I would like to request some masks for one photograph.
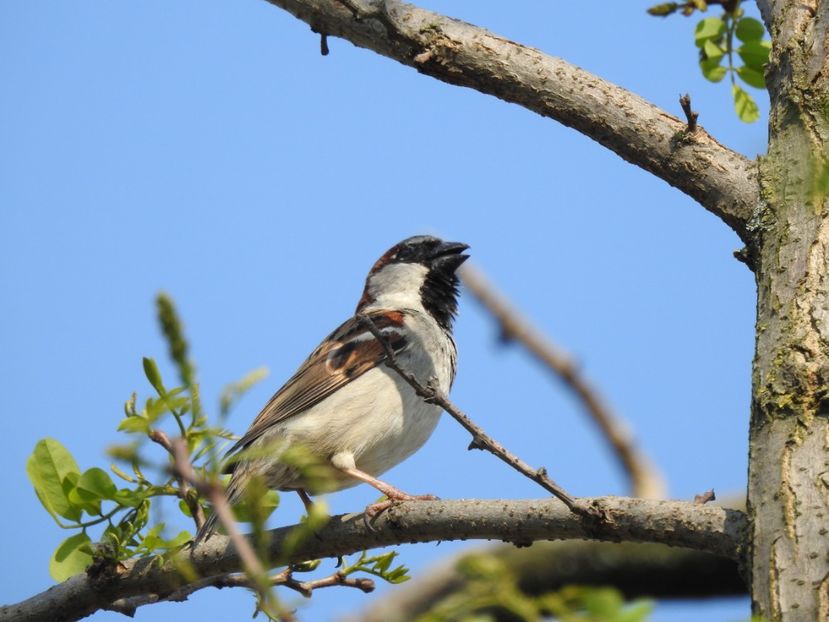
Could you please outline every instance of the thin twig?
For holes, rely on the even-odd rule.
[[[687,129],[689,133],[693,133],[697,128],[697,121],[699,113],[692,110],[691,105],[691,100],[689,95],[687,93],[679,98],[679,102],[687,120]]]
[[[307,598],[311,597],[313,591],[320,588],[336,586],[344,586],[358,589],[367,594],[375,590],[375,584],[373,580],[365,577],[349,577],[340,571],[336,571],[329,576],[307,581],[296,581],[289,573],[285,582],[280,584],[295,590]],[[289,567],[286,571],[291,571]]]
[[[359,314],[356,319],[367,328],[383,347],[386,355],[385,363],[402,377],[414,390],[418,395],[428,402],[439,406],[459,422],[474,437],[468,449],[485,449],[496,456],[516,470],[533,480],[566,504],[569,509],[575,513],[598,517],[595,508],[582,506],[548,476],[545,467],[534,469],[528,464],[510,452],[499,443],[484,433],[484,431],[459,409],[438,388],[431,379],[425,387],[411,374],[400,366],[396,358],[396,354],[370,317]]]
[[[206,521],[204,510],[199,502],[197,497],[192,493],[193,489],[190,485],[188,481],[179,475],[177,479],[179,483],[179,488],[176,495],[183,500],[187,506],[195,523],[196,530],[199,531]],[[158,429],[151,429],[148,433],[148,437],[154,442],[165,448],[175,460],[174,448],[166,433]]]
[[[539,362],[552,371],[581,402],[586,412],[598,427],[630,480],[631,493],[635,496],[645,498],[664,498],[666,493],[664,481],[658,470],[636,445],[629,431],[629,427],[614,414],[594,388],[582,376],[569,357],[542,335],[515,309],[505,301],[479,270],[468,265],[461,269],[462,280],[467,289],[498,323],[502,339],[517,341]]]
[[[156,594],[149,594],[115,600],[104,608],[132,617],[138,607],[159,602],[184,602],[194,593],[210,586],[220,589],[241,587],[255,590],[258,586],[244,573],[229,573],[205,578],[182,587],[163,597]],[[298,581],[293,578],[293,570],[289,568],[270,576],[268,582],[272,587],[282,586],[292,589],[308,599],[316,589],[335,586],[352,587],[369,594],[376,588],[373,579],[358,577],[347,577],[341,571],[337,571],[326,577],[308,581]]]
[[[171,443],[174,460],[173,468],[176,473],[196,489],[201,495],[210,500],[219,520],[225,528],[239,555],[246,571],[251,577],[264,577],[266,572],[247,539],[240,532],[222,487],[198,477],[193,469],[189,459],[189,453],[183,439],[177,437]]]
[[[223,486],[198,477],[192,467],[186,445],[182,438],[177,438],[171,441],[174,461],[173,469],[177,474],[192,485],[200,495],[209,499],[220,522],[224,527],[238,554],[249,583],[247,587],[254,590],[258,596],[259,607],[271,608],[270,616],[278,618],[282,622],[296,622],[296,618],[291,611],[283,609],[277,602],[274,609],[269,589],[271,580],[248,540],[240,531],[234,517]]]

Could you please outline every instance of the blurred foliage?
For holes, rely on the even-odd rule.
[[[517,577],[501,558],[487,554],[466,556],[459,559],[457,570],[467,578],[463,588],[448,595],[434,605],[430,611],[418,617],[416,622],[490,622],[506,620],[518,622],[538,622],[552,617],[563,622],[641,622],[647,619],[653,607],[649,601],[640,600],[627,604],[618,590],[610,588],[571,586],[552,592],[535,596],[528,595],[521,590]]]
[[[727,75],[730,79],[733,102],[737,116],[744,122],[753,122],[759,120],[759,109],[753,98],[737,81],[758,89],[766,89],[764,73],[771,47],[770,41],[764,39],[766,32],[761,22],[744,14],[740,0],[713,3],[701,0],[679,3],[673,2],[654,5],[647,11],[652,15],[664,17],[676,13],[690,16],[697,12],[706,12],[710,4],[720,5],[724,10],[720,17],[707,17],[698,22],[695,31],[694,40],[699,52],[699,66],[704,77],[712,82],[721,82]]]
[[[117,430],[127,435],[130,440],[107,448],[112,462],[108,471],[95,466],[82,471],[71,454],[57,439],[47,438],[38,441],[25,467],[38,499],[60,528],[71,532],[57,547],[48,566],[55,581],[62,581],[93,566],[97,569],[135,557],[154,557],[163,562],[193,539],[193,532],[185,529],[171,535],[169,523],[192,520],[197,511],[209,515],[210,507],[194,488],[174,475],[169,439],[180,437],[186,445],[195,474],[207,482],[220,482],[222,465],[220,446],[235,438],[226,428],[210,424],[201,403],[195,365],[189,357],[189,346],[172,299],[164,293],[156,297],[157,318],[182,385],[168,388],[154,359],[143,358],[143,372],[154,394],[140,401],[135,393],[127,400]],[[253,546],[266,569],[285,565],[284,561],[267,559],[266,521],[279,505],[278,493],[267,488],[262,480],[253,479],[246,488],[244,498],[234,509],[237,520],[250,523]],[[338,571],[347,574],[362,572],[397,584],[408,578],[406,566],[391,567],[396,552],[373,556],[362,553],[354,563]],[[316,533],[329,520],[326,504],[319,499],[286,540],[285,555]],[[292,448],[281,457],[313,482],[314,487],[325,488],[330,472],[318,459],[299,448]],[[237,401],[267,373],[260,368],[223,389],[218,407],[220,421],[224,421]],[[270,577],[248,577],[253,585],[259,585],[257,609],[273,619],[281,619],[285,612],[270,588]],[[185,578],[196,579],[192,569],[182,557],[173,558]],[[291,566],[292,572],[311,572],[319,566],[319,560]],[[175,515],[171,521],[160,520],[171,506]],[[178,499],[178,503],[164,503],[164,499]]]

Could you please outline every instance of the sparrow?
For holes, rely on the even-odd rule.
[[[263,408],[245,434],[227,451],[225,472],[232,474],[225,493],[231,506],[240,501],[250,478],[260,476],[271,490],[296,491],[308,509],[311,502],[302,474],[279,458],[283,450],[298,443],[331,467],[333,476],[327,488],[313,492],[332,492],[367,482],[391,500],[434,499],[431,495],[410,495],[376,478],[417,451],[431,435],[441,415],[441,407],[425,402],[399,374],[386,364],[386,350],[359,317],[370,318],[394,353],[396,363],[424,385],[431,381],[447,395],[455,378],[457,350],[451,333],[457,311],[458,285],[456,271],[468,257],[466,244],[446,241],[430,236],[413,236],[393,246],[375,262],[368,275],[354,315],[329,334]],[[196,542],[208,538],[216,528],[215,512],[198,532]]]

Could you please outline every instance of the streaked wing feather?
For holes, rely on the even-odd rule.
[[[228,455],[245,448],[272,426],[304,411],[319,403],[334,392],[378,365],[387,358],[383,347],[355,318],[351,318],[334,331],[306,360],[292,377],[278,390],[261,411],[243,437],[228,451]],[[377,312],[369,316],[383,333],[395,352],[400,352],[408,345],[402,330],[404,316],[399,312]]]

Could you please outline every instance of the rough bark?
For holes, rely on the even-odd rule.
[[[657,542],[696,549],[735,559],[739,556],[744,537],[745,515],[740,511],[688,503],[607,497],[580,501],[601,506],[609,520],[603,525],[588,525],[556,500],[509,501],[505,500],[423,501],[403,503],[383,513],[370,528],[361,514],[336,516],[312,538],[308,539],[286,559],[280,555],[286,536],[294,527],[283,527],[270,532],[269,555],[283,563],[343,555],[367,549],[395,544],[479,538],[505,541],[526,545],[536,540],[588,538],[610,541]],[[116,601],[138,595],[156,595],[161,599],[187,584],[175,559],[165,564],[143,559],[126,561],[121,565],[76,576],[20,603],[0,607],[0,621],[76,620],[112,605]],[[215,536],[194,549],[181,554],[199,577],[206,577],[239,571],[243,563],[227,537]]]
[[[745,225],[757,204],[756,164],[722,145],[700,128],[689,133],[686,123],[632,93],[568,63],[469,24],[393,0],[267,0],[309,24],[314,31],[343,38],[416,69],[422,73],[451,84],[469,87],[521,106],[578,130],[621,156],[685,192],[722,219],[745,239]]]
[[[774,41],[767,77],[771,100],[769,150],[760,167],[763,208],[750,226],[758,290],[756,355],[754,360],[752,410],[750,435],[749,514],[752,520],[752,595],[755,613],[772,620],[829,620],[829,354],[829,204],[826,199],[827,145],[829,138],[829,103],[826,38],[828,2],[759,2]]]
[[[422,572],[416,578],[373,602],[361,613],[352,619],[362,622],[405,622],[427,612],[440,600],[463,589],[468,580],[459,567],[465,558],[477,556],[493,556],[502,562],[517,579],[522,592],[529,596],[538,596],[569,585],[614,586],[628,598],[692,598],[743,595],[747,594],[747,587],[734,560],[698,551],[655,544],[613,543],[568,541],[564,542],[540,542],[527,549],[501,545],[465,554]]]

